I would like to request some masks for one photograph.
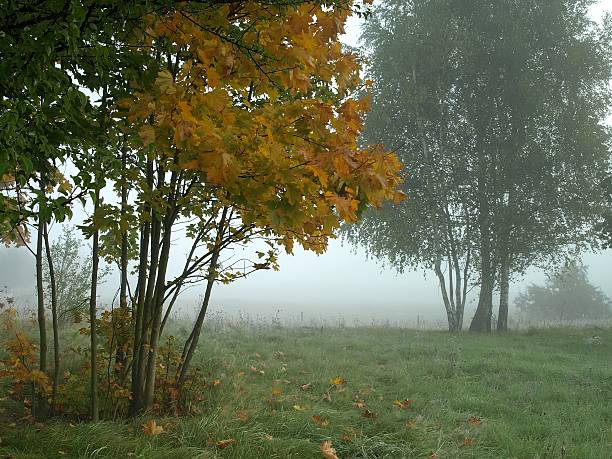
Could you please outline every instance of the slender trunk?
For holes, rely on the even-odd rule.
[[[151,226],[148,221],[142,225],[139,264],[138,283],[136,295],[137,296],[135,316],[134,333],[134,338],[131,387],[132,397],[130,404],[130,415],[135,416],[142,407],[140,380],[140,363],[144,356],[144,347],[141,346],[144,335],[144,300],[147,283],[146,278],[148,256],[149,242]]]
[[[128,317],[127,310],[128,304],[127,297],[128,275],[128,241],[127,230],[124,226],[121,233],[120,277],[120,299],[119,304],[122,311],[121,317],[124,318]],[[122,382],[127,375],[126,373],[127,367],[127,357],[125,353],[126,337],[119,333],[115,358],[115,370]],[[128,193],[125,174],[127,166],[127,150],[122,150],[122,172],[121,195],[121,222],[124,225],[127,212],[127,195]]]
[[[177,381],[177,388],[180,390],[187,377],[193,355],[197,346],[210,299],[213,286],[216,279],[218,263],[226,220],[228,209],[226,206],[223,211],[217,231],[216,244],[215,250],[212,256],[208,271],[208,276],[206,288],[201,308],[191,333],[185,343],[181,358]]]
[[[468,286],[469,274],[471,258],[471,250],[469,247],[467,251],[466,259],[463,271],[463,283],[461,295],[460,307],[458,307],[458,315],[461,328],[463,328],[463,323]]]
[[[440,289],[447,314],[448,326],[450,332],[453,332],[457,330],[457,324],[455,312],[453,308],[447,291],[446,282],[445,276],[441,269],[441,265],[439,260],[434,264],[434,269],[439,281]]]
[[[98,395],[97,364],[97,326],[96,322],[97,296],[98,271],[99,261],[99,231],[95,230],[92,239],[92,272],[89,307],[90,323],[90,363],[91,367],[90,388],[90,409],[92,421],[99,422]],[[94,215],[99,207],[100,192],[99,188],[96,188],[94,200]]]
[[[46,218],[45,194],[46,184],[44,174],[42,173],[40,183],[39,208],[36,253],[35,252],[36,267],[37,307],[37,314],[39,333],[39,370],[46,375],[47,369],[47,337],[44,300],[44,289],[42,265],[43,257],[44,230]],[[39,419],[44,419],[48,413],[47,404],[44,395],[39,392],[35,398],[34,414]]]
[[[153,406],[154,399],[156,368],[156,361],[161,329],[161,323],[163,312],[163,307],[166,288],[166,273],[170,254],[172,229],[173,225],[178,214],[177,201],[179,190],[179,173],[175,167],[171,174],[169,192],[167,199],[167,208],[163,223],[163,236],[159,258],[159,262],[152,301],[152,320],[146,376],[144,396],[144,405],[145,409],[149,409]],[[175,157],[175,166],[179,158]],[[160,172],[160,183],[163,176]]]
[[[53,261],[49,242],[48,231],[48,226],[45,222],[43,226],[43,233],[45,250],[49,273],[49,279],[51,290],[51,301],[52,321],[54,352],[54,365],[51,400],[51,413],[53,413],[55,408],[55,403],[59,381],[60,369],[60,351],[59,336],[58,313],[57,286]]]
[[[174,202],[172,202],[164,223],[164,232],[161,251],[159,258],[159,265],[152,310],[153,314],[153,319],[151,329],[150,347],[148,358],[144,401],[145,409],[150,409],[153,404],[154,398],[156,367],[156,361],[161,329],[161,323],[163,312],[163,308],[166,282],[165,280],[171,245],[172,226],[174,222],[176,211]]]

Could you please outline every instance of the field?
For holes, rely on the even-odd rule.
[[[211,380],[219,380],[206,395],[201,414],[187,418],[155,418],[164,431],[154,436],[143,434],[142,426],[150,417],[123,422],[82,423],[55,421],[44,424],[27,424],[10,418],[5,412],[0,425],[0,457],[15,458],[111,457],[116,458],[322,458],[320,443],[329,439],[339,458],[612,458],[612,329],[547,329],[488,336],[385,328],[254,328],[206,330],[197,358]]]

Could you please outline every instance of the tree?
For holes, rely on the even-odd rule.
[[[612,301],[598,288],[589,283],[587,266],[572,259],[549,276],[544,286],[530,285],[525,292],[521,293],[515,300],[516,307],[530,320],[537,321],[557,321],[602,320],[612,318]]]
[[[141,252],[141,267],[149,257],[151,267],[138,284],[139,298],[136,323],[143,327],[135,332],[140,349],[149,349],[147,361],[141,360],[133,368],[135,410],[151,407],[155,382],[156,356],[168,287],[165,281],[173,225],[181,215],[193,213],[200,221],[209,247],[198,267],[207,266],[207,294],[199,317],[185,347],[184,362],[178,379],[182,381],[198,337],[209,291],[216,277],[219,251],[230,244],[244,241],[256,234],[270,237],[290,252],[295,242],[320,253],[341,222],[356,220],[360,208],[394,197],[399,162],[380,147],[357,149],[356,138],[362,127],[361,117],[368,105],[366,100],[352,97],[360,84],[359,65],[354,55],[343,50],[336,39],[349,12],[344,8],[326,9],[311,3],[284,8],[250,3],[244,5],[234,4],[212,9],[205,6],[191,10],[178,9],[163,15],[150,15],[143,26],[142,48],[162,56],[154,83],[137,91],[134,99],[123,102],[129,123],[140,123],[139,135],[148,154],[144,187],[159,198],[142,200],[151,214],[147,250]],[[192,205],[194,192],[199,196],[197,208]]]
[[[533,0],[459,1],[436,0],[407,2],[391,1],[375,8],[374,20],[365,25],[363,40],[368,43],[369,75],[375,82],[373,109],[366,119],[365,138],[396,148],[405,165],[408,176],[404,188],[411,198],[394,209],[369,215],[350,238],[364,243],[372,254],[387,257],[396,268],[414,264],[434,269],[443,287],[440,267],[446,265],[447,290],[457,289],[457,277],[464,281],[471,272],[480,289],[478,307],[469,329],[477,331],[490,331],[494,289],[500,288],[499,330],[507,328],[509,279],[522,273],[529,265],[546,265],[558,258],[569,244],[586,245],[593,242],[591,230],[603,207],[603,194],[600,185],[608,171],[610,134],[602,124],[610,98],[611,29],[609,22],[598,28],[587,16],[588,1],[553,1],[542,4]],[[459,309],[448,300],[442,288],[450,329]]]
[[[399,204],[385,206],[381,211],[368,212],[359,223],[345,228],[345,235],[352,243],[364,245],[370,254],[384,259],[400,272],[419,266],[434,271],[439,281],[441,294],[447,314],[449,331],[461,330],[466,299],[474,259],[475,215],[472,199],[472,183],[470,157],[465,153],[471,148],[469,131],[456,98],[456,76],[453,69],[453,54],[460,36],[448,7],[440,2],[392,2],[378,7],[373,18],[365,24],[362,39],[366,46],[369,64],[366,75],[373,80],[373,108],[366,118],[366,126],[362,140],[366,142],[382,142],[397,151],[405,167],[407,178],[402,189],[410,198]]]
[[[89,302],[92,265],[91,255],[85,255],[85,247],[74,228],[64,224],[61,234],[50,244],[51,259],[55,261],[55,284],[58,310],[57,315],[60,323],[78,322],[87,315],[87,310]],[[43,278],[49,292],[51,288],[51,282],[48,263],[43,263]],[[98,279],[99,284],[110,273],[110,267],[99,272]]]

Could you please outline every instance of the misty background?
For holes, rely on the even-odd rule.
[[[413,324],[424,321],[431,326],[445,327],[446,315],[435,275],[421,270],[399,274],[383,265],[380,260],[368,259],[362,249],[335,239],[330,244],[326,253],[318,256],[296,247],[293,256],[281,253],[279,259],[280,271],[259,271],[228,285],[218,285],[213,291],[210,307],[210,314],[223,314],[232,317],[247,316],[253,319],[315,322],[380,323]],[[30,309],[35,303],[35,273],[34,258],[26,248],[0,247],[0,288],[15,298],[18,307]],[[602,290],[608,297],[612,297],[612,249],[603,251],[582,253],[582,261],[588,268],[591,283]],[[514,279],[510,288],[511,319],[514,311],[513,300],[529,283],[543,284],[546,278],[545,272],[531,268],[522,278]],[[204,289],[204,285],[185,290],[177,304],[175,315],[189,315],[194,312]],[[118,283],[119,271],[115,269],[100,289],[101,306],[111,306],[116,293],[112,286]],[[349,19],[344,43],[358,48],[361,20],[354,17]],[[591,7],[593,19],[600,20],[605,12],[612,12],[612,0],[605,0]],[[466,319],[471,319],[477,303],[476,291],[471,291],[466,306]],[[73,223],[78,224],[85,218],[86,211],[76,205]],[[170,260],[170,271],[178,271],[183,262],[182,257]],[[186,254],[190,246],[184,241],[176,240],[175,244]],[[50,233],[52,240],[57,237],[61,229],[56,223]],[[236,251],[252,252],[250,247]],[[239,259],[242,254],[234,253]]]

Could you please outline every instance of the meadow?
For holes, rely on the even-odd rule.
[[[4,399],[0,421],[0,458],[317,458],[326,457],[320,446],[335,448],[338,458],[611,458],[612,454],[612,329],[596,328],[533,329],[499,335],[462,334],[383,327],[223,327],[205,330],[196,358],[211,386],[203,395],[197,414],[187,417],[144,417],[126,421],[90,423],[65,419],[39,424],[14,419],[9,400]]]

